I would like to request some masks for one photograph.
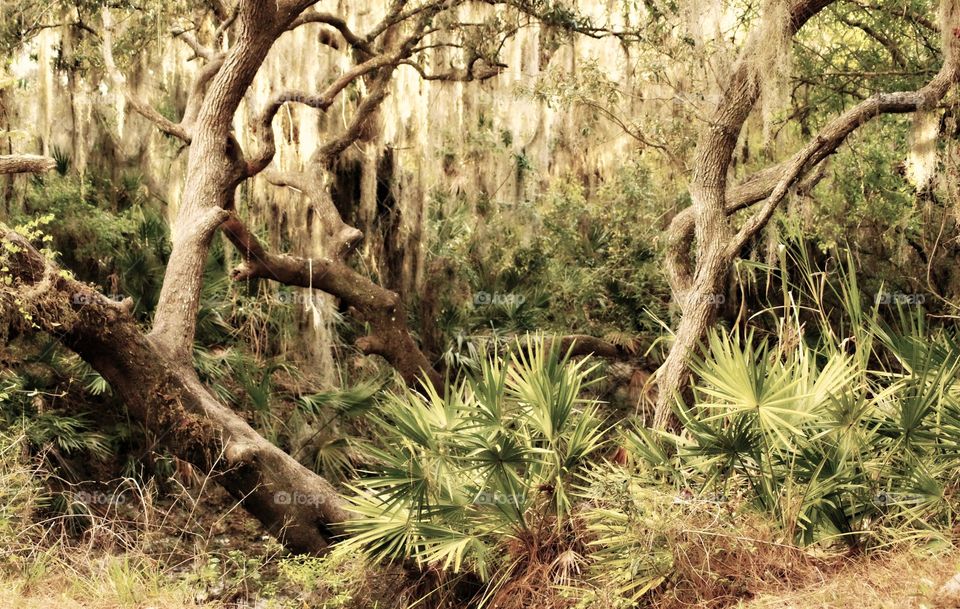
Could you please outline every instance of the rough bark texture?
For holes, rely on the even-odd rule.
[[[35,155],[7,155],[5,156],[0,156],[0,174],[35,173],[39,173],[49,171],[57,165],[54,159],[47,157]]]
[[[18,234],[6,230],[2,240],[18,250],[5,261],[14,283],[0,294],[0,304],[9,318],[19,319],[26,329],[33,329],[22,317],[27,311],[35,324],[82,357],[105,378],[126,404],[130,416],[155,432],[169,450],[203,470],[213,472],[217,481],[289,548],[302,552],[322,552],[339,523],[348,517],[343,501],[327,481],[315,474],[254,431],[242,418],[213,397],[197,378],[189,363],[170,358],[148,337],[143,334],[125,306],[106,298],[87,286],[66,277]],[[13,297],[19,298],[20,304],[14,305]]]
[[[233,279],[260,278],[272,280],[288,285],[318,289],[336,296],[360,318],[370,324],[371,334],[356,341],[358,348],[364,353],[381,355],[398,371],[408,385],[417,385],[425,379],[438,388],[444,381],[415,343],[406,326],[406,314],[400,298],[396,293],[382,288],[348,266],[343,260],[331,257],[320,259],[307,259],[267,252],[237,217],[233,215],[223,226],[223,230],[245,258],[245,263],[235,269]]]
[[[728,192],[727,179],[734,150],[743,125],[759,98],[758,68],[752,61],[757,45],[763,43],[755,33],[747,43],[728,90],[719,103],[709,125],[699,137],[690,191],[692,206],[674,218],[668,231],[666,268],[674,298],[680,305],[682,315],[671,350],[657,374],[659,393],[654,422],[655,427],[666,427],[670,422],[672,405],[687,387],[689,374],[688,361],[714,319],[716,298],[741,248],[763,228],[792,188],[816,181],[815,169],[841,145],[848,135],[879,114],[912,112],[934,106],[958,81],[957,49],[960,45],[959,36],[949,28],[944,28],[944,64],[938,74],[924,87],[917,91],[880,94],[862,102],[832,121],[800,151],[784,163],[760,172]],[[792,36],[811,18],[833,0],[795,0],[792,4],[788,35]],[[761,201],[765,203],[737,229],[732,222],[731,214]],[[957,0],[942,0],[941,17],[949,23],[960,14]]]
[[[65,277],[20,236],[4,229],[4,238],[16,251],[7,262],[13,282],[3,293],[3,307],[29,331],[23,311],[28,311],[40,329],[52,334],[90,363],[128,404],[131,415],[157,434],[176,455],[215,473],[219,482],[274,534],[294,551],[317,552],[325,548],[338,523],[349,517],[332,486],[255,432],[248,424],[205,390],[192,367],[192,353],[204,266],[214,232],[229,216],[236,187],[254,173],[230,130],[235,112],[273,43],[312,2],[264,2],[241,0],[237,9],[234,44],[224,55],[203,50],[193,38],[187,39],[208,62],[198,80],[183,123],[174,124],[137,99],[133,106],[165,132],[189,144],[189,159],[183,199],[172,227],[172,248],[151,333],[144,335],[126,310],[79,283]],[[367,282],[385,324],[402,320],[402,312],[390,305],[390,294]],[[9,171],[41,171],[53,167],[51,160],[22,157],[5,160],[0,168]],[[104,12],[104,60],[116,83],[124,84],[112,62],[110,13]],[[343,147],[358,136],[364,118],[359,116],[333,148]],[[374,92],[361,106],[374,107],[382,97]],[[403,22],[399,2],[387,18]],[[413,344],[408,332],[389,335]],[[372,310],[373,304],[359,299],[357,304]],[[355,241],[360,236],[350,233],[343,239]],[[386,54],[395,63],[398,54]]]
[[[433,76],[410,62],[417,46],[432,29],[431,19],[458,3],[430,2],[409,8],[403,0],[394,1],[383,20],[364,35],[353,33],[341,18],[316,12],[302,13],[314,3],[308,0],[240,1],[235,10],[223,15],[209,49],[187,31],[176,34],[205,62],[193,84],[182,122],[174,123],[135,95],[114,63],[112,47],[113,22],[108,8],[103,11],[103,52],[106,71],[134,109],[168,135],[190,147],[182,199],[171,228],[172,247],[151,332],[143,334],[126,307],[65,276],[18,234],[3,228],[3,238],[15,251],[6,261],[12,283],[0,293],[0,307],[26,331],[39,329],[54,335],[96,369],[126,402],[131,415],[153,432],[178,456],[215,473],[218,481],[287,546],[296,551],[321,552],[348,514],[332,486],[262,437],[204,388],[191,365],[204,268],[214,234],[221,224],[246,260],[234,278],[263,277],[296,286],[318,288],[337,297],[372,328],[370,335],[357,342],[363,352],[384,355],[408,383],[423,381],[438,385],[443,381],[410,334],[400,297],[352,270],[346,262],[363,235],[344,223],[331,199],[327,177],[333,161],[351,144],[364,138],[397,65],[413,65],[424,77],[458,80],[492,77],[498,71],[488,68]],[[325,111],[348,86],[363,78],[366,93],[343,130],[320,147],[301,174],[267,174],[276,186],[296,188],[310,199],[324,229],[319,237],[329,257],[315,259],[268,254],[233,214],[237,186],[268,168],[275,154],[273,120],[282,104],[297,102]],[[330,46],[349,45],[356,52],[357,64],[317,95],[283,92],[265,108],[254,127],[259,147],[249,158],[231,131],[237,109],[275,41],[286,31],[310,24],[329,26],[324,38]],[[55,165],[50,158],[0,156],[0,173],[47,171]],[[221,52],[224,31],[231,30],[231,48]],[[38,327],[31,326],[23,312],[28,312]]]

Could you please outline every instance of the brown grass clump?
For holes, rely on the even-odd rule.
[[[112,491],[76,488],[70,493],[88,501],[88,511],[82,513],[83,531],[76,532],[67,524],[79,516],[60,513],[46,517],[36,470],[23,463],[15,442],[0,452],[0,567],[0,609],[75,607],[82,609],[225,609],[229,607],[377,609],[463,609],[484,601],[486,607],[501,609],[627,609],[631,607],[665,609],[813,609],[960,608],[960,578],[951,593],[944,585],[960,571],[960,550],[946,544],[938,551],[907,545],[868,554],[801,548],[783,541],[783,531],[735,498],[704,499],[662,488],[622,483],[625,479],[610,473],[599,480],[581,507],[559,525],[555,517],[544,516],[525,532],[506,538],[496,550],[509,558],[487,587],[475,577],[428,568],[420,581],[405,589],[403,570],[372,569],[356,557],[287,557],[233,501],[201,475],[198,485],[173,499],[136,486],[120,486]],[[618,587],[631,578],[654,582],[634,605],[626,601]],[[630,572],[631,560],[642,558],[641,567]]]
[[[678,531],[673,544],[673,573],[666,586],[659,590],[654,605],[665,608],[698,607],[728,607],[755,596],[757,591],[774,587],[790,588],[809,585],[821,580],[823,571],[830,568],[831,559],[782,542],[777,531],[759,519],[748,517],[739,523],[716,518],[699,522],[700,515],[693,518],[692,528]]]
[[[835,609],[942,609],[960,607],[960,597],[948,594],[943,586],[960,571],[960,552],[954,546],[936,551],[920,548],[902,548],[894,551],[839,560],[821,573],[821,579],[803,586],[772,586],[759,590],[753,601],[737,606],[743,609],[805,609],[810,608]]]
[[[564,526],[557,528],[553,519],[545,519],[538,528],[508,543],[506,551],[513,559],[503,577],[503,584],[499,586],[492,598],[489,607],[497,609],[523,609],[531,607],[545,607],[564,609],[575,606],[576,600],[568,588],[580,580],[588,562],[585,532],[576,520],[572,520]]]
[[[75,485],[44,472],[23,449],[21,441],[0,436],[0,609],[47,609],[55,606],[85,609],[221,609],[258,606],[279,609],[328,606],[343,609],[394,609],[400,605],[378,595],[394,583],[373,575],[359,557],[291,557],[223,490],[212,482],[209,475],[198,474],[192,484],[161,492],[152,482],[144,486],[129,478],[108,483]]]

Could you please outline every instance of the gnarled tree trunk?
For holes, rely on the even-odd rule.
[[[932,108],[960,79],[960,33],[950,26],[960,20],[960,0],[941,0],[940,12],[945,62],[937,75],[922,88],[915,91],[878,94],[854,106],[830,122],[796,154],[785,162],[757,173],[738,187],[728,191],[727,178],[738,137],[760,94],[760,66],[756,65],[759,45],[766,43],[755,31],[743,50],[739,65],[709,124],[699,138],[690,191],[693,204],[674,218],[669,228],[666,267],[674,298],[680,304],[682,315],[670,352],[657,374],[659,393],[654,423],[657,428],[669,425],[674,399],[687,388],[689,377],[689,360],[715,318],[714,305],[720,301],[720,289],[740,251],[768,222],[779,205],[793,188],[808,188],[818,180],[817,167],[837,149],[853,131],[873,118],[885,113],[905,113]],[[790,38],[813,16],[834,0],[792,0],[786,35]],[[762,207],[735,227],[732,214],[761,202]]]
[[[119,304],[67,276],[15,232],[4,230],[3,242],[17,250],[5,259],[13,283],[0,294],[0,304],[9,318],[18,319],[25,330],[33,323],[82,357],[109,382],[133,418],[155,433],[171,451],[203,470],[213,472],[216,480],[272,533],[292,550],[304,552],[322,552],[339,523],[349,517],[341,498],[327,481],[315,474],[258,434],[238,415],[217,400],[199,381],[189,362],[173,358],[150,337],[143,335],[124,303]],[[29,312],[32,323],[23,316]]]

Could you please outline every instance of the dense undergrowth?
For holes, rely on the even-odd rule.
[[[296,326],[289,298],[263,284],[234,285],[227,278],[233,254],[219,243],[209,261],[194,361],[202,380],[270,440],[340,485],[358,517],[347,525],[352,535],[325,557],[288,556],[202,473],[161,449],[157,438],[129,424],[105,380],[51,339],[10,336],[0,379],[3,429],[0,572],[10,599],[66,600],[88,606],[532,607],[736,606],[758,595],[806,589],[857,560],[930,560],[953,556],[960,435],[960,343],[949,326],[928,327],[924,304],[874,286],[864,288],[849,258],[787,235],[780,267],[746,261],[737,268],[744,301],[761,302],[756,314],[724,316],[695,365],[694,399],[675,413],[684,431],[653,433],[645,428],[641,407],[632,419],[603,399],[608,366],[596,359],[572,360],[526,332],[559,327],[593,331],[637,351],[644,335],[653,361],[670,340],[661,318],[669,314],[663,295],[643,308],[643,299],[664,289],[653,276],[654,253],[621,229],[636,219],[610,217],[611,232],[578,221],[586,206],[603,207],[569,184],[552,193],[538,241],[485,252],[486,233],[450,228],[457,218],[436,218],[436,259],[461,261],[447,298],[437,356],[452,378],[441,394],[403,389],[384,367],[342,367],[340,388],[323,387],[295,364],[281,360]],[[138,317],[149,318],[160,286],[148,280],[169,254],[165,227],[135,179],[111,189],[67,175],[34,183],[18,219],[31,229],[78,274],[107,293],[132,297]],[[612,215],[649,195],[646,175],[638,169],[610,188]],[[478,307],[475,292],[523,297]],[[557,286],[548,300],[522,289],[539,283]],[[631,312],[630,333],[606,332]],[[622,272],[640,263],[651,275]]]
[[[745,326],[712,332],[703,357],[695,363],[694,405],[675,408],[681,432],[651,432],[638,420],[632,426],[600,419],[597,401],[581,398],[591,373],[584,361],[571,363],[560,354],[519,345],[510,357],[491,355],[443,396],[406,393],[389,397],[377,415],[388,448],[377,452],[379,466],[357,486],[356,519],[346,548],[361,547],[373,560],[411,558],[445,572],[452,590],[467,580],[480,588],[472,599],[481,606],[630,606],[639,601],[721,604],[746,593],[755,551],[773,560],[759,568],[768,576],[776,564],[802,565],[822,551],[869,552],[912,545],[949,549],[956,521],[960,420],[957,379],[960,345],[951,329],[925,327],[923,310],[900,303],[881,313],[885,300],[862,294],[851,262],[832,274],[816,269],[801,245],[790,249],[793,264],[804,271],[802,284],[784,283],[783,304],[768,308]],[[777,577],[796,575],[786,568]]]

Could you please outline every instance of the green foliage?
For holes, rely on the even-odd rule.
[[[952,331],[925,329],[921,311],[900,310],[899,322],[891,326],[880,319],[876,302],[867,308],[851,268],[837,281],[822,285],[844,304],[845,324],[838,324],[815,299],[811,308],[819,331],[805,336],[799,304],[781,324],[776,347],[747,333],[712,331],[703,357],[692,364],[697,379],[692,407],[676,406],[683,432],[654,434],[639,429],[628,437],[635,455],[680,485],[702,493],[749,496],[756,508],[771,515],[789,538],[808,544],[839,539],[852,546],[863,547],[914,538],[934,538],[953,525],[955,515],[950,496],[960,478],[956,448],[960,405],[957,378],[960,367],[960,344]]]
[[[614,179],[603,185],[595,196],[589,199],[581,186],[569,182],[557,184],[548,195],[544,211],[542,236],[525,251],[531,264],[536,256],[549,261],[541,280],[548,286],[553,310],[559,324],[568,316],[558,313],[579,311],[582,318],[572,320],[600,334],[609,330],[639,331],[652,329],[644,312],[647,308],[658,316],[664,315],[669,296],[658,262],[659,253],[655,245],[658,237],[656,199],[648,168],[640,164],[625,164]]]
[[[591,548],[592,578],[598,590],[613,590],[616,596],[626,601],[622,606],[630,606],[670,577],[674,568],[675,536],[679,525],[689,523],[677,508],[674,495],[658,485],[644,483],[643,479],[623,469],[609,466],[591,471],[582,494],[590,502],[581,515],[591,536]]]
[[[377,590],[384,582],[373,581],[365,563],[346,552],[336,549],[325,557],[295,556],[279,560],[277,580],[267,592],[269,596],[280,598],[290,598],[289,606],[302,606],[307,603],[332,609],[364,609],[378,606]]]
[[[855,6],[836,4],[823,14],[816,28],[804,28],[798,35],[799,44],[794,46],[795,69],[801,86],[796,89],[797,105],[807,106],[800,123],[811,120],[815,123],[826,120],[844,105],[881,91],[917,89],[934,73],[939,62],[940,37],[929,28],[932,4],[924,0],[898,0],[877,3],[872,10],[860,10]]]
[[[206,556],[206,561],[195,569],[185,580],[195,592],[195,596],[204,600],[214,589],[218,595],[235,596],[261,587],[262,569],[262,562],[260,558],[248,556],[239,550],[231,550],[222,555],[213,554]]]
[[[910,184],[892,169],[902,161],[906,143],[907,122],[903,121],[889,122],[871,127],[838,153],[835,162],[836,172],[828,187],[817,190],[819,203],[813,217],[808,218],[806,232],[812,237],[818,239],[825,251],[848,245],[849,235],[868,226],[874,226],[877,234],[882,236],[882,245],[887,251],[896,251],[906,233],[911,239],[918,240],[921,221],[914,206],[915,194]],[[881,244],[873,243],[873,247],[878,248]]]
[[[649,169],[641,163],[629,163],[593,195],[573,181],[557,181],[539,200],[510,205],[485,201],[484,205],[495,206],[495,213],[472,208],[466,199],[437,195],[430,207],[430,258],[439,278],[431,296],[439,301],[439,311],[428,319],[443,335],[451,362],[463,351],[464,339],[481,334],[501,336],[537,331],[579,331],[601,336],[611,332],[655,334],[657,329],[647,312],[665,318],[670,294],[658,264],[659,204]],[[474,213],[484,216],[482,223],[474,220]]]
[[[45,391],[48,383],[43,377],[35,377],[26,372],[20,374],[7,370],[0,374],[0,434],[19,434],[35,450],[40,451],[53,449],[57,453],[52,457],[74,455],[84,453],[103,459],[111,453],[108,438],[102,433],[95,430],[88,415],[84,413],[67,413],[48,409],[48,404],[64,396]]]
[[[357,483],[353,509],[360,517],[345,524],[351,535],[344,545],[364,551],[372,560],[412,558],[422,563],[435,564],[454,573],[469,572],[495,582],[487,594],[529,564],[563,552],[568,544],[575,498],[573,485],[604,444],[604,427],[597,417],[597,403],[579,398],[592,368],[586,359],[574,363],[538,343],[520,348],[506,363],[494,357],[484,358],[478,373],[448,387],[443,397],[435,392],[390,394],[380,407],[376,420],[383,447],[374,451],[379,469]]]
[[[44,221],[45,243],[60,255],[60,265],[71,270],[79,279],[100,285],[104,293],[113,298],[132,297],[138,314],[144,315],[154,308],[159,291],[163,268],[169,252],[168,230],[162,216],[143,196],[138,180],[132,179],[120,185],[95,177],[80,177],[70,174],[34,181],[26,194],[22,212],[14,215],[14,220],[20,222]]]

